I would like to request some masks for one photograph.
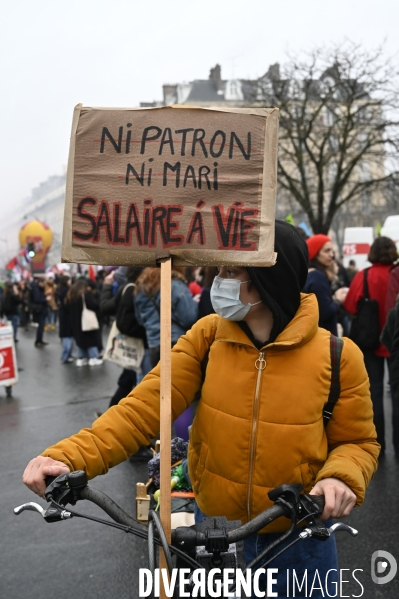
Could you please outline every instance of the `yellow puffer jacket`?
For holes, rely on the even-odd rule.
[[[182,337],[172,350],[172,414],[175,419],[191,403],[202,382],[201,361],[209,349],[209,359],[198,408],[191,432],[189,451],[189,471],[199,508],[209,516],[224,515],[229,519],[247,522],[269,506],[268,491],[284,483],[301,483],[307,493],[318,480],[334,476],[346,482],[357,496],[357,506],[362,503],[367,486],[376,469],[379,450],[372,418],[372,406],[369,393],[369,383],[361,352],[350,340],[345,339],[340,370],[341,394],[327,428],[323,424],[322,411],[329,394],[331,375],[329,332],[318,327],[318,308],[314,295],[302,295],[300,308],[294,318],[276,340],[259,352],[238,324],[213,315],[201,319]],[[84,469],[90,478],[103,473],[135,452],[159,432],[159,365],[118,405],[109,410],[89,428],[51,447],[42,454],[64,462],[73,470]],[[268,533],[287,529],[287,519],[280,519],[266,529]]]

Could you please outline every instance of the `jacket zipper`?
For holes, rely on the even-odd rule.
[[[257,419],[259,400],[259,393],[262,373],[266,366],[266,361],[264,357],[264,352],[260,352],[259,356],[255,362],[255,367],[257,371],[257,378],[255,391],[254,404],[252,428],[251,446],[250,453],[250,460],[248,484],[247,503],[247,517],[249,522],[251,518],[251,503],[252,495],[251,491],[252,487],[254,454],[255,450],[255,441],[257,425]]]

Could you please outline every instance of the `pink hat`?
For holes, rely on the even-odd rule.
[[[327,242],[331,242],[331,238],[323,234],[316,234],[306,240],[307,246],[308,246],[309,260],[310,261],[314,260],[319,252],[322,248]]]

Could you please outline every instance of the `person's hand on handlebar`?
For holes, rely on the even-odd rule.
[[[56,477],[63,473],[70,472],[70,469],[63,463],[49,457],[39,456],[29,462],[25,470],[22,478],[24,483],[28,488],[41,497],[43,497],[46,488],[45,479],[48,476]]]
[[[322,520],[326,520],[330,518],[341,518],[349,515],[356,502],[356,496],[347,484],[339,479],[331,477],[321,480],[314,486],[310,492],[311,495],[324,495],[325,499],[325,506],[321,518]]]

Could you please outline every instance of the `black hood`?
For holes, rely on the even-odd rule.
[[[260,295],[262,301],[266,304],[273,314],[273,326],[270,337],[270,341],[274,340],[294,317],[300,305],[300,293],[306,282],[308,271],[308,249],[306,243],[294,226],[276,219],[275,226],[275,252],[277,252],[277,260],[275,265],[271,267],[246,267],[251,279]]]

